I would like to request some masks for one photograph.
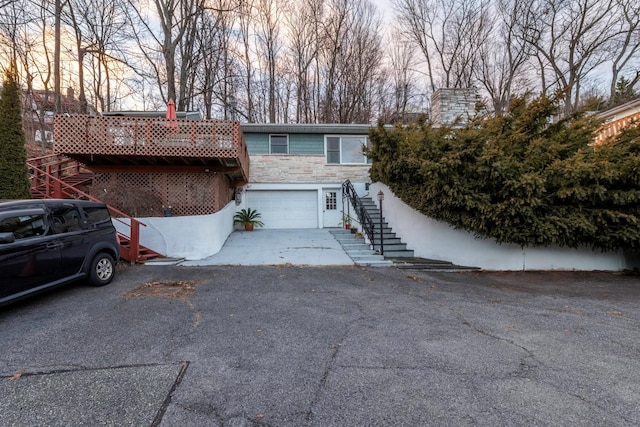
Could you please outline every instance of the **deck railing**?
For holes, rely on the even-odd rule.
[[[223,164],[231,163],[235,160],[242,168],[244,179],[248,181],[249,171],[249,156],[239,122],[218,120],[191,120],[185,119],[169,120],[160,118],[113,116],[65,115],[56,115],[54,128],[56,152],[65,154],[130,156],[212,158],[220,158]]]
[[[640,112],[633,114],[626,117],[608,122],[602,125],[600,129],[596,133],[595,143],[598,144],[603,143],[606,139],[614,136],[618,134],[623,128],[628,126],[633,123],[637,123],[640,122]]]

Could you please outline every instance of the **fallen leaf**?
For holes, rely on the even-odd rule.
[[[9,381],[14,381],[20,379],[24,371],[25,370],[21,369],[17,371],[13,374],[14,375],[7,380]]]
[[[256,418],[261,419],[265,417],[266,416],[262,413],[260,413],[256,415]]]
[[[511,324],[510,324],[506,326],[508,327],[507,328],[511,329],[515,329],[515,325]]]

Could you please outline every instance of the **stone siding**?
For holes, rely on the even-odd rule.
[[[472,117],[476,114],[476,104],[478,100],[476,89],[461,89],[443,88],[435,91],[432,96],[431,105],[431,118],[432,122],[435,126],[452,125],[459,119],[461,125],[465,124],[469,116]]]
[[[354,182],[370,182],[369,173],[370,165],[348,165],[326,164],[326,159],[324,155],[250,155],[250,183],[333,183],[342,182],[348,179]]]

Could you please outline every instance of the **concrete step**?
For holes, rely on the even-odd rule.
[[[375,251],[372,250],[367,248],[362,248],[360,249],[345,249],[345,252],[351,257],[358,257],[375,255]]]
[[[377,261],[373,260],[375,261],[362,261],[356,262],[356,265],[362,266],[377,267],[390,267],[394,266],[393,262],[387,260]]]
[[[398,251],[403,251],[407,250],[407,245],[403,243],[387,244],[385,241],[384,245],[384,249],[385,255],[387,252]],[[380,249],[380,245],[377,241],[374,246],[374,250],[378,250]]]
[[[391,258],[396,268],[402,269],[423,270],[430,271],[453,272],[464,271],[481,270],[477,267],[456,265],[448,261],[437,260],[421,258],[410,258],[405,257],[401,258]]]
[[[385,258],[413,258],[415,255],[413,250],[387,250],[385,247],[384,254]]]
[[[365,243],[364,238],[356,238],[355,234],[351,234],[349,231],[336,229],[330,231],[334,237],[341,245],[347,254],[355,264],[360,266],[381,267],[389,267],[393,266],[393,262],[385,259],[383,256],[377,254],[371,249],[369,244]]]

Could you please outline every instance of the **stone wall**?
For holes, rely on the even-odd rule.
[[[460,125],[464,125],[469,117],[473,117],[476,113],[476,104],[478,100],[478,96],[476,90],[472,88],[466,89],[443,88],[435,91],[432,96],[431,101],[431,118],[432,122],[435,126],[452,125],[458,120]]]
[[[322,155],[250,155],[250,183],[333,183],[342,182],[349,178],[352,182],[369,182],[369,165],[352,165],[326,164],[326,157]]]

